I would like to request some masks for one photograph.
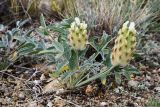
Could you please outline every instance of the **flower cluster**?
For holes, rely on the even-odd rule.
[[[112,65],[117,65],[126,66],[132,58],[132,56],[135,50],[136,44],[136,36],[135,23],[133,22],[132,21],[129,25],[129,21],[128,21],[124,23],[122,29],[119,30],[118,35],[118,36],[115,41],[115,44],[112,50],[111,57],[111,61]]]
[[[83,50],[87,47],[86,46],[88,40],[87,33],[87,24],[84,23],[86,22],[80,22],[80,19],[76,17],[74,22],[71,23],[71,27],[69,29],[69,33],[68,37],[69,43],[72,48],[72,49],[79,50]]]

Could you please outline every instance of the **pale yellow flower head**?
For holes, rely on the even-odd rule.
[[[69,29],[69,33],[68,37],[69,43],[72,48],[72,49],[79,50],[83,50],[85,49],[88,42],[87,29],[87,24],[83,21],[82,23],[78,17],[76,17],[74,22],[71,23],[71,27]]]
[[[118,36],[115,41],[115,44],[112,50],[111,57],[111,61],[112,65],[117,65],[126,66],[132,58],[132,54],[134,53],[136,45],[136,36],[135,23],[133,22],[129,23],[129,21],[128,21],[124,23],[122,27],[123,28],[119,30],[118,35]]]

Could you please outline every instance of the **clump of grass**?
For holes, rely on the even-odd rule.
[[[5,1],[0,1],[0,12],[1,18],[0,16],[1,23],[6,24],[14,23],[15,22],[19,20],[24,18],[24,19],[33,17],[34,15],[34,17],[38,15],[39,11],[38,7],[40,2],[39,0],[3,0]]]
[[[158,13],[157,12],[153,13],[153,5],[155,5],[159,3],[159,1],[154,1],[142,0],[140,1],[132,0],[91,0],[76,0],[70,5],[68,5],[68,7],[72,7],[66,11],[65,12],[64,16],[68,18],[69,17],[81,16],[86,22],[89,22],[87,24],[97,32],[97,31],[102,32],[100,31],[104,30],[109,34],[113,34],[118,31],[117,28],[118,30],[121,24],[128,20],[135,22],[138,28],[142,31],[146,31],[149,29],[147,29],[153,21]]]

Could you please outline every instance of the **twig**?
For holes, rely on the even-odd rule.
[[[24,12],[26,13],[24,14],[28,14],[27,15],[31,21],[31,18],[27,11],[25,9],[21,0],[20,1],[20,3]]]
[[[5,72],[8,70],[1,70],[0,73],[5,74],[12,77],[22,81],[25,81],[25,79],[22,79],[12,75],[8,73]]]
[[[33,71],[32,70],[34,69],[25,67],[21,66],[18,66],[14,65],[14,67],[24,69]]]
[[[30,81],[36,74],[40,72],[41,71],[37,71],[37,69],[30,77],[30,78],[26,80],[26,82]]]

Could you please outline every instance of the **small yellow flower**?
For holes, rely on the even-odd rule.
[[[61,73],[65,73],[64,72],[69,70],[69,67],[66,65],[64,65],[60,70]]]
[[[61,69],[60,67],[60,72],[63,73],[70,70],[69,66],[68,65],[64,65]],[[80,66],[78,66],[77,68],[79,71],[80,67]]]

